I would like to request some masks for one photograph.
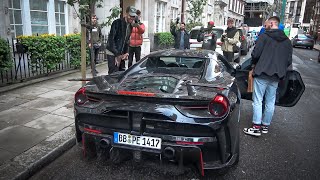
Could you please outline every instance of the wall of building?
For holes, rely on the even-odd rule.
[[[3,17],[1,18],[0,19],[0,37],[5,39],[9,38],[9,39],[11,38],[10,27],[10,23],[8,7],[9,7],[8,2],[9,1],[2,1],[4,2],[0,3],[0,17]]]

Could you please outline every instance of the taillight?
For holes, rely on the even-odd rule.
[[[241,38],[242,42],[243,41],[245,40],[245,36],[243,35]]]
[[[217,117],[222,117],[226,115],[228,111],[228,107],[229,105],[228,101],[226,97],[222,95],[217,95],[209,104],[208,108],[210,113],[214,116]]]
[[[88,99],[88,98],[86,94],[85,93],[86,89],[87,88],[83,87],[81,88],[76,92],[75,97],[75,103],[78,105],[82,105],[89,100]]]

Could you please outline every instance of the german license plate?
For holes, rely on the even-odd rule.
[[[155,149],[161,149],[161,138],[152,137],[144,136],[139,136],[122,133],[116,132],[114,132],[114,143],[121,144],[131,145],[134,146],[150,148]]]

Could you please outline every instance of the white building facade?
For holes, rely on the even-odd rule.
[[[224,8],[227,9],[227,13],[224,14],[224,24],[226,24],[226,20],[229,18],[233,18],[235,20],[235,24],[236,26],[240,26],[244,21],[244,10],[245,0],[228,0],[228,5]]]
[[[46,33],[53,34],[62,35],[70,33],[79,32],[79,20],[77,17],[77,15],[72,12],[72,7],[67,4],[65,0],[5,0],[8,1],[8,7],[7,7],[9,11],[8,15],[10,20],[10,34],[13,38],[20,35],[27,35],[42,34]]]
[[[302,25],[304,17],[305,12],[306,0],[287,0],[285,12],[285,21],[286,27],[291,27],[294,25],[292,24],[297,24]]]

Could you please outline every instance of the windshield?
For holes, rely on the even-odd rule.
[[[303,34],[299,34],[298,37],[300,39],[307,39],[308,37],[307,36]]]
[[[155,73],[174,74],[183,74],[200,75],[202,74],[205,64],[205,63],[207,59],[203,58],[195,57],[169,57],[165,56],[167,57],[149,57],[146,59],[140,64],[136,66],[129,72],[128,71],[128,75],[134,75],[148,73]]]
[[[219,38],[222,36],[223,32],[223,30],[221,29],[214,29],[213,28],[212,33],[215,33],[218,39]]]
[[[200,32],[200,30],[191,30],[190,35],[190,39],[197,39],[198,35]]]

